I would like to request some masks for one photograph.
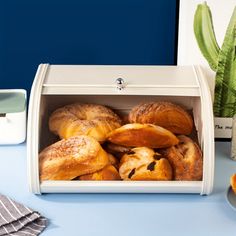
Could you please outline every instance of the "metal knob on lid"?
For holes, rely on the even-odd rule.
[[[121,78],[117,78],[116,81],[117,89],[121,90],[124,89],[125,85],[125,83],[124,79]]]

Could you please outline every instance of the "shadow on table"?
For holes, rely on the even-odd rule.
[[[39,199],[46,201],[60,202],[67,203],[65,202],[72,203],[106,203],[122,203],[124,202],[141,203],[166,202],[164,203],[173,202],[203,202],[208,201],[208,196],[201,196],[198,194],[169,194],[157,193],[159,194],[153,193],[141,193],[137,194],[133,193],[101,193],[97,194],[91,193],[93,194],[83,193],[66,193],[64,194],[45,194],[37,196]]]
[[[219,215],[219,219],[222,216],[226,217],[230,225],[236,222],[236,212],[229,205],[226,200],[226,191],[220,191],[220,189],[216,189],[218,190],[207,196],[202,196],[198,194],[165,194],[161,193],[155,194],[142,194],[144,193],[136,194],[109,194],[105,193],[95,194],[75,193],[61,194],[45,194],[35,196],[41,201],[46,201],[71,205],[72,204],[84,204],[92,208],[100,205],[101,208],[107,209],[114,206],[123,208],[128,205],[135,207],[137,204],[144,205],[149,209],[151,205],[156,208],[165,206],[168,209],[179,209],[182,205],[185,210],[188,206],[190,211],[199,208],[211,210],[216,216]]]

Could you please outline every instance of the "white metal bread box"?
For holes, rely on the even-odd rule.
[[[49,193],[83,193],[81,192],[93,193],[198,193],[202,195],[206,195],[211,193],[213,187],[214,165],[214,134],[212,104],[210,93],[202,72],[200,67],[196,66],[123,66],[57,65],[41,64],[38,68],[31,91],[28,118],[27,151],[28,165],[28,174],[30,189],[34,194]],[[67,181],[55,180],[39,181],[39,152],[46,147],[55,141],[54,135],[50,133],[48,126],[49,115],[56,109],[65,105],[77,102],[82,103],[89,103],[105,105],[120,113],[127,114],[133,106],[143,102],[149,102],[151,101],[166,101],[175,103],[184,107],[191,111],[196,129],[198,142],[203,154],[203,172],[201,181],[179,181],[175,180],[167,181],[83,181],[79,180]]]

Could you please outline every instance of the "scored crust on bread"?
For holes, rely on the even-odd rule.
[[[233,191],[236,195],[236,174],[233,174],[230,179],[230,183]]]
[[[44,149],[39,155],[39,164],[40,180],[69,180],[73,179],[78,176],[87,174],[95,172],[102,169],[109,163],[109,159],[107,154],[102,148],[98,142],[93,138],[85,135],[81,135],[62,140],[55,143]]]
[[[121,179],[119,174],[116,168],[112,165],[108,165],[103,168],[103,169],[91,174],[83,175],[75,179],[84,180],[102,181],[113,180],[119,180]]]
[[[128,147],[138,147],[161,148],[167,147],[178,144],[179,141],[175,135],[169,131],[161,127],[155,125],[149,124],[139,124],[133,123],[135,124],[127,124],[115,130],[108,134],[107,139],[109,141],[116,144]]]
[[[172,170],[170,165],[167,159],[163,158],[160,154],[156,152],[152,149],[145,147],[136,147],[138,148],[134,148],[128,153],[124,154],[124,155],[121,160],[120,165],[119,171],[120,175],[123,180],[171,180],[172,178]]]
[[[192,132],[193,126],[193,120],[189,113],[180,106],[169,102],[151,102],[140,104],[136,106],[130,111],[129,116],[129,123],[139,123],[146,124],[144,123],[154,124],[165,128],[176,134],[181,134],[188,135]]]
[[[78,135],[86,135],[90,136],[94,138],[100,142],[104,142],[108,133],[113,130],[121,126],[121,119],[110,109],[104,106],[95,104],[84,104],[76,103],[74,104],[67,105],[54,111],[51,115],[49,119],[49,130],[60,137],[61,139],[70,137]]]
[[[180,143],[176,145],[168,148],[159,150],[159,151],[164,157],[168,159],[173,169],[174,175],[174,179],[177,180],[200,180],[202,179],[203,169],[203,162],[202,153],[198,145],[188,137],[183,135],[179,135],[181,136],[178,136],[179,142]]]

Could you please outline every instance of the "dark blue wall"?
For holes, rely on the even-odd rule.
[[[168,65],[175,64],[176,24],[176,0],[0,0],[0,88],[26,88],[29,92],[38,64],[42,63],[59,64],[127,64],[142,65],[153,64]]]

